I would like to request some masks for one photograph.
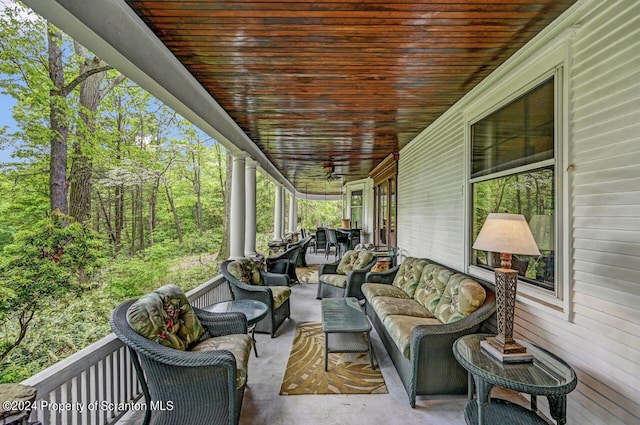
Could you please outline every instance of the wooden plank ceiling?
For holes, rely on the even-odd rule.
[[[362,1],[230,0],[128,0],[126,1],[299,191],[310,193],[339,193],[339,183],[362,178],[387,155],[400,149],[571,5],[576,0],[504,0]]]

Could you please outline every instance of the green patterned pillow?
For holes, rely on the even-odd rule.
[[[408,257],[402,263],[394,279],[393,285],[405,291],[409,297],[413,297],[415,292],[418,287],[419,280],[425,266],[429,264],[425,259],[423,259]]]
[[[484,303],[486,296],[486,291],[481,285],[472,279],[462,274],[456,274],[451,277],[446,287],[434,314],[442,323],[452,323],[462,319],[475,311]]]
[[[127,315],[127,320],[130,326],[139,334],[162,345],[181,350],[185,350],[202,336],[204,330],[199,320],[181,289],[175,285],[167,285],[141,297],[128,308]]]
[[[423,269],[419,282],[418,287],[413,297],[415,300],[426,308],[434,315],[437,306],[441,298],[447,284],[453,272],[446,268],[435,264],[427,264]]]
[[[260,262],[247,258],[244,258],[235,260],[228,264],[227,268],[230,274],[242,282],[252,285],[256,285],[260,286],[264,285],[261,273],[262,265]]]
[[[351,250],[346,252],[340,261],[338,265],[336,270],[338,274],[346,275],[349,271],[354,270],[362,269],[368,265],[373,258],[373,253],[367,251],[361,250]]]

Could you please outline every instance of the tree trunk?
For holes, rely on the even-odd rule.
[[[50,204],[51,211],[59,211],[64,214],[69,214],[68,205],[67,158],[67,142],[69,126],[65,111],[65,85],[62,60],[61,33],[50,24],[47,28],[49,73],[50,78],[55,88],[50,91],[50,127],[52,131],[52,136],[50,144],[50,168],[49,172]]]
[[[82,121],[82,125],[78,130],[77,138],[73,147],[70,182],[70,214],[79,222],[86,222],[90,219],[91,209],[92,174],[93,168],[91,154],[93,143],[93,135],[95,131],[95,121],[94,116],[100,102],[100,87],[106,72],[100,72],[91,75],[80,83],[80,94],[79,98],[80,106],[79,115]],[[79,69],[82,75],[89,70],[103,67],[107,64],[95,57],[92,59],[86,58]],[[84,57],[86,53],[85,49],[80,47],[76,43],[76,52]]]
[[[201,167],[199,153],[196,156],[196,153],[192,152],[192,158],[194,169],[194,180],[193,180],[195,195],[196,193],[196,221],[200,237],[203,235],[203,217],[201,195]]]
[[[184,244],[183,243],[183,237],[179,217],[172,197],[168,186],[165,180],[164,185],[167,198],[170,205],[173,216],[180,245]]]
[[[149,200],[149,216],[148,220],[149,230],[149,246],[154,246],[154,233],[156,225],[156,207],[160,181],[160,177],[157,177],[154,182]]]

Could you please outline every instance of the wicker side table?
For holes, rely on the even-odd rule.
[[[551,415],[558,425],[566,425],[566,395],[576,387],[577,379],[574,370],[563,360],[551,353],[533,344],[520,341],[533,356],[533,361],[522,363],[502,363],[483,351],[479,342],[492,335],[484,334],[475,334],[461,337],[454,343],[453,352],[456,359],[469,373],[469,402],[465,410],[465,419],[467,424],[479,425],[512,423],[538,425],[546,425],[545,421],[537,415],[537,396],[547,396]],[[489,394],[494,385],[531,395],[531,410],[504,400],[492,399],[489,404]],[[473,399],[474,388],[477,388],[477,400]],[[511,418],[510,422],[505,422],[505,418]]]

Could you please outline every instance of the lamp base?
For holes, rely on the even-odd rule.
[[[480,342],[481,348],[487,353],[498,360],[503,363],[522,363],[529,362],[533,360],[533,355],[526,352],[526,348],[515,342],[514,343],[521,347],[525,350],[522,352],[516,352],[506,353],[495,347],[489,340],[491,338],[488,338]]]

